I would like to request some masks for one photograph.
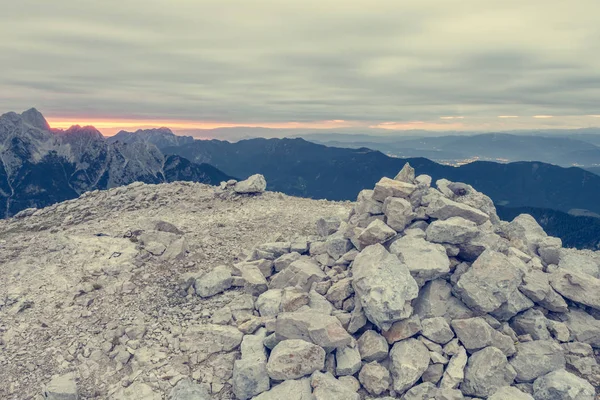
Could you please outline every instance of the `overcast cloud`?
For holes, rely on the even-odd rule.
[[[599,126],[600,102],[600,0],[293,0],[102,0],[18,0],[3,3],[0,15],[0,113],[35,106],[50,117],[75,119],[146,119],[219,122],[260,125],[337,120],[367,126],[420,123],[456,128],[510,126]],[[551,115],[555,118],[531,118],[537,115]],[[501,118],[497,116],[517,116],[521,118]],[[439,118],[464,116],[460,119]]]

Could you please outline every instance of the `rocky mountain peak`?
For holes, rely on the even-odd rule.
[[[50,131],[50,126],[43,115],[35,108],[30,108],[22,113],[21,116],[24,122],[29,125],[38,129],[46,131]]]

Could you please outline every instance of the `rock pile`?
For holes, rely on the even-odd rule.
[[[195,280],[196,295],[207,297],[234,288],[244,288],[248,316],[227,334],[229,346],[240,346],[241,354],[233,368],[233,391],[238,399],[276,400],[401,398],[406,400],[487,398],[491,399],[594,400],[600,381],[600,369],[597,360],[600,338],[600,269],[590,253],[562,249],[560,239],[548,236],[532,217],[523,214],[509,223],[500,221],[490,198],[465,184],[439,180],[432,188],[430,176],[418,176],[408,164],[394,179],[382,178],[372,190],[362,190],[348,219],[324,218],[316,223],[320,239],[307,241],[280,241],[257,246],[244,262],[216,268]]]

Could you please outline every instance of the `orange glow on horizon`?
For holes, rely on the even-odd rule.
[[[98,119],[78,119],[46,118],[52,128],[67,129],[73,125],[88,126],[93,126],[99,130],[138,129],[142,129],[166,127],[176,130],[185,130],[227,128],[243,127],[252,128],[295,129],[301,128],[310,129],[321,129],[344,128],[359,127],[367,125],[363,122],[339,120],[304,122],[278,122],[256,123],[236,123],[205,121],[158,120],[132,120]]]

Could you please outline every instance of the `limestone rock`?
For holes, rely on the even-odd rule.
[[[254,296],[258,296],[268,290],[268,284],[264,275],[257,266],[248,264],[241,270],[241,276],[244,282],[244,291]]]
[[[504,229],[505,233],[507,234],[512,243],[516,244],[521,250],[528,251],[531,255],[535,255],[540,244],[547,236],[543,229],[532,216],[526,214],[522,214],[514,218]]]
[[[516,380],[519,382],[532,382],[539,377],[556,370],[564,369],[566,361],[561,346],[552,340],[536,340],[531,342],[519,343],[516,346],[516,355],[509,361],[517,373]]]
[[[313,389],[313,395],[315,400],[360,400],[360,396],[350,387],[349,387],[338,380],[330,373],[322,373],[318,371],[312,375],[311,382]]]
[[[251,176],[245,180],[236,183],[233,188],[236,193],[245,194],[255,194],[265,192],[267,183],[263,175],[259,174],[256,174]]]
[[[310,379],[306,378],[305,379],[295,380],[287,380],[276,386],[272,387],[269,391],[262,393],[254,398],[254,400],[313,400]]]
[[[360,234],[357,239],[359,243],[362,248],[372,245],[385,242],[391,238],[396,235],[396,232],[382,221],[378,219],[376,219],[367,226]]]
[[[456,289],[465,304],[477,311],[487,313],[494,311],[500,308],[503,304],[507,302],[512,292],[516,291],[521,284],[524,273],[520,270],[503,254],[488,250],[483,253],[473,264],[471,268],[461,276],[456,285]]]
[[[354,290],[361,303],[366,315],[369,320],[381,329],[386,330],[396,321],[408,318],[413,310],[409,302],[418,296],[418,285],[412,277],[407,267],[399,261],[397,257],[391,254],[382,245],[375,245],[365,248],[356,258],[353,265],[353,283]]]
[[[286,268],[292,263],[297,260],[301,258],[301,254],[297,252],[293,251],[291,252],[283,255],[273,261],[273,265],[276,272],[280,272]]]
[[[218,266],[195,281],[195,287],[197,295],[201,297],[210,297],[229,289],[232,285],[233,279],[229,268],[225,266]]]
[[[529,334],[535,340],[546,340],[551,338],[549,330],[548,332],[546,318],[542,312],[538,310],[531,309],[515,317],[512,321],[512,326],[517,334],[522,335]]]
[[[465,204],[459,203],[444,197],[440,197],[429,204],[426,211],[428,216],[441,220],[446,220],[453,217],[459,217],[475,222],[478,226],[489,220],[489,216],[481,211]]]
[[[388,330],[381,333],[390,345],[394,343],[414,336],[420,332],[422,328],[419,315],[415,314],[410,317],[406,319],[395,322]]]
[[[53,400],[78,400],[79,398],[77,386],[74,374],[70,373],[71,374],[67,374],[59,376],[55,376],[47,385],[44,390],[44,394],[46,399]]]
[[[364,365],[360,371],[359,376],[359,381],[370,394],[379,395],[386,391],[391,385],[392,381],[390,373],[387,368],[374,361]]]
[[[393,378],[393,389],[400,394],[405,392],[413,386],[421,377],[428,367],[430,359],[429,351],[425,345],[416,339],[411,338],[395,343],[390,353],[390,361],[391,359],[390,371]]]
[[[498,349],[494,347],[488,347],[475,353],[469,358],[465,372],[465,378],[460,388],[463,393],[467,395],[482,397],[487,397],[493,395],[500,387],[509,386],[513,383],[516,376],[515,370],[508,362],[505,355]]]
[[[408,236],[405,236],[393,242],[390,248],[390,252],[398,257],[408,268],[411,274],[417,282],[423,284],[428,281],[441,277],[449,273],[450,269],[450,262],[443,245],[431,243],[421,238]]]
[[[442,317],[435,317],[421,320],[422,330],[422,335],[435,342],[443,345],[447,343],[454,338],[454,333],[448,324],[446,320]]]
[[[417,299],[414,304],[415,313],[419,315],[422,319],[426,318],[443,317],[448,320],[469,318],[473,316],[473,312],[459,299],[453,296],[452,291],[452,285],[443,279],[437,279],[427,283],[421,290]]]
[[[488,400],[535,400],[532,396],[528,394],[523,392],[515,387],[505,386],[497,390],[492,396],[488,397]]]
[[[456,354],[451,358],[446,369],[444,373],[440,384],[440,388],[445,389],[456,389],[464,379],[464,370],[466,366],[468,360],[467,353],[464,347],[460,347]]]
[[[600,280],[590,275],[575,271],[560,268],[550,276],[550,283],[555,290],[563,296],[571,300],[591,307],[600,311]]]
[[[273,277],[270,283],[270,289],[281,289],[288,287],[300,286],[304,291],[308,292],[313,284],[325,280],[327,276],[325,274],[313,259],[303,258],[290,264],[287,268],[275,275]]]
[[[384,214],[386,215],[386,222],[388,226],[398,232],[402,231],[411,223],[414,218],[413,209],[411,203],[404,199],[393,197],[388,197],[385,201],[383,207]]]
[[[381,361],[388,357],[389,346],[385,338],[373,330],[366,330],[357,341],[359,354],[362,360],[366,362],[377,361]]]
[[[411,167],[409,163],[406,163],[401,170],[395,177],[394,180],[400,181],[402,182],[413,183],[415,179],[415,168]]]
[[[353,339],[343,327],[338,319],[333,316],[310,311],[282,313],[277,317],[275,331],[278,340],[297,339],[301,339],[318,345],[327,349],[342,348],[350,345]]]
[[[334,216],[332,217],[328,217],[320,218],[317,222],[316,226],[317,232],[321,237],[326,237],[334,233],[339,229],[341,222],[340,218]]]
[[[361,356],[357,348],[347,347],[342,348],[338,348],[336,352],[336,376],[342,376],[353,375],[359,371],[362,365],[361,362]]]
[[[374,190],[373,195],[373,199],[379,201],[383,202],[386,198],[391,197],[407,198],[416,190],[416,186],[410,183],[389,179],[391,178],[384,177],[376,184]]]
[[[444,243],[458,245],[464,244],[475,238],[481,233],[474,222],[465,219],[461,217],[452,217],[445,220],[438,220],[431,223],[426,230],[426,236],[428,241],[435,243]]]
[[[285,340],[276,345],[270,355],[267,365],[268,376],[272,379],[281,381],[284,380],[297,379],[324,368],[325,360],[325,350],[318,346],[302,340],[293,339],[291,340]]]
[[[246,400],[251,398],[270,389],[270,384],[269,375],[267,369],[267,361],[258,361],[250,357],[248,358],[244,358],[235,361],[233,371],[233,391],[237,399],[242,400]]]
[[[169,395],[169,400],[210,400],[211,398],[207,390],[203,386],[194,383],[189,379],[183,379],[176,384],[171,391]]]
[[[552,372],[539,378],[535,381],[533,387],[535,400],[553,400],[557,399],[564,400],[594,400],[595,394],[595,389],[590,383],[563,369]]]
[[[573,336],[577,341],[590,344],[593,348],[600,348],[600,320],[596,319],[589,314],[581,310],[573,309],[564,316],[564,321]]]

